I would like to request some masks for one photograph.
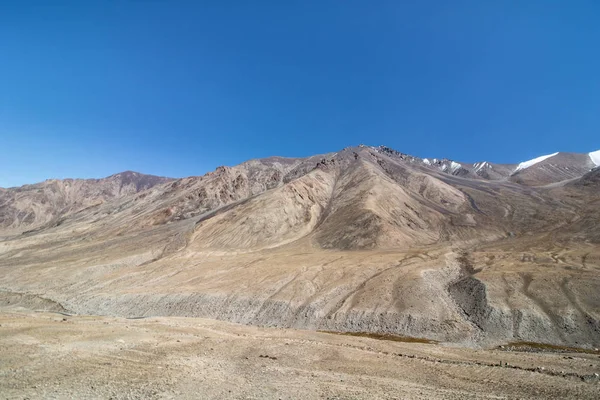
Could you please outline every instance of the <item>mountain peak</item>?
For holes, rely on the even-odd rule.
[[[590,152],[589,155],[590,159],[591,159],[595,166],[600,166],[600,150],[596,150],[598,151]]]
[[[518,172],[520,170],[528,168],[543,161],[547,159],[555,156],[559,154],[560,153],[556,152],[551,154],[547,155],[540,156],[530,160],[519,163],[517,167],[514,172]]]

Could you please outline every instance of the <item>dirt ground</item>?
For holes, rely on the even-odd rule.
[[[170,317],[139,319],[64,315],[57,313],[37,313],[19,309],[0,310],[0,399],[345,399],[476,399],[483,398],[562,399],[567,398],[600,399],[600,353],[532,353],[498,350],[476,350],[432,344],[403,342],[298,330],[251,327],[206,319]]]

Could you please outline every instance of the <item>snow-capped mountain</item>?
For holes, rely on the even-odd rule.
[[[600,155],[599,151],[585,154],[560,152],[542,156],[520,163],[510,177],[510,181],[531,186],[536,186],[557,183],[582,176],[598,165],[596,155]]]
[[[583,176],[587,172],[600,165],[600,150],[588,153],[574,153],[558,152],[548,155],[544,155],[516,164],[498,164],[485,161],[473,163],[466,163],[448,159],[428,158],[420,158],[407,155],[384,146],[379,146],[373,150],[395,157],[399,157],[414,164],[418,164],[426,168],[435,170],[450,175],[474,179],[491,180],[506,180],[530,186],[537,186],[560,182]]]
[[[589,156],[591,160],[595,165],[596,166],[600,166],[600,150],[597,150],[597,151],[589,153]]]
[[[558,152],[549,155],[545,155],[523,162],[519,163],[515,171],[515,173],[521,170],[528,168],[545,160],[558,154]]]

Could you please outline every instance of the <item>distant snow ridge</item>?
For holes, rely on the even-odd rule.
[[[558,152],[548,155],[541,156],[528,161],[523,162],[518,165],[514,172],[516,172],[530,167],[545,160],[558,154]]]
[[[485,162],[479,162],[474,164],[475,172],[477,172],[481,170],[482,169],[487,168],[492,169],[492,167],[488,162],[484,161]]]
[[[597,150],[597,151],[589,153],[589,156],[592,161],[596,166],[600,166],[600,150]]]

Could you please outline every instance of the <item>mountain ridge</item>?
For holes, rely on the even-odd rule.
[[[356,146],[349,146],[342,149],[365,148],[396,155],[411,160],[419,160],[429,165],[437,165],[443,168],[444,163],[453,162],[462,166],[468,166],[474,170],[478,170],[488,168],[493,165],[500,166],[510,169],[514,167],[513,173],[520,171],[519,165],[523,164],[527,164],[538,159],[550,158],[559,154],[567,154],[583,156],[587,155],[592,163],[593,167],[600,166],[600,150],[594,151],[587,153],[557,152],[549,155],[537,157],[531,160],[518,163],[498,163],[490,162],[486,160],[473,162],[463,162],[446,158],[433,158],[429,157],[421,158],[403,153],[385,145],[375,146],[361,144]],[[29,183],[18,186],[6,187],[0,187],[0,190],[10,190],[52,181],[99,181],[118,176],[123,174],[127,175],[136,174],[144,176],[173,180],[203,176],[215,171],[210,171],[202,175],[193,175],[181,178],[152,175],[130,170],[126,170],[101,178],[48,178],[41,182]],[[336,152],[330,152],[317,155],[304,157],[270,156],[263,158],[253,158],[236,165],[256,162],[281,160],[285,163],[293,163],[294,161],[321,157],[325,157],[332,154],[336,154]],[[223,168],[231,168],[231,166],[220,166],[215,169]]]
[[[111,179],[111,199],[93,190],[93,203],[64,207],[54,214],[44,210],[31,225],[24,214],[12,213],[12,225],[0,229],[0,287],[3,291],[41,296],[75,313],[126,316],[176,315],[214,318],[249,324],[323,330],[394,334],[483,347],[517,340],[581,347],[600,346],[600,231],[600,215],[597,168],[588,171],[588,159],[564,152],[516,172],[508,167],[432,159],[427,161],[384,147],[355,146],[333,153],[297,159],[272,158],[252,160],[232,167],[220,167],[206,175],[158,182],[143,190],[129,181],[126,194],[119,189],[130,173]],[[489,178],[476,174],[489,169]],[[561,180],[548,185],[554,175]],[[0,208],[6,216],[7,201]]]

